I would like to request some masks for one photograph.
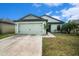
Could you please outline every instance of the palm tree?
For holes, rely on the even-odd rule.
[[[69,22],[62,25],[62,31],[66,32],[66,33],[70,34],[71,31],[76,29],[78,27],[76,23],[72,22],[69,21]]]

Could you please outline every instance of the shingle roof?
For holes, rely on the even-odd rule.
[[[43,15],[42,17],[46,16],[47,17],[58,21],[60,22],[49,22],[49,23],[54,24],[58,23],[56,24],[60,23],[58,24],[63,23],[65,22],[63,21],[62,21],[53,17],[52,17],[48,15]]]
[[[6,19],[0,19],[0,23],[5,23],[14,25],[14,22],[10,20]]]
[[[21,18],[20,19],[15,21],[16,22],[27,21],[47,21],[47,20],[35,15],[31,14],[30,14],[28,15],[27,15]],[[34,17],[36,18],[32,19],[30,18],[28,19],[26,18],[30,16]]]

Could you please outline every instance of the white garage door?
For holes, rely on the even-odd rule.
[[[27,24],[20,24],[19,27],[19,33],[22,34],[43,34],[44,29],[44,25],[40,23],[35,24],[37,23],[29,23]]]

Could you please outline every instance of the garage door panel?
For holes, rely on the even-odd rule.
[[[24,34],[28,32],[29,30],[28,29],[28,25],[20,24],[19,27],[19,32],[20,34]]]
[[[42,33],[44,28],[43,29],[43,24],[39,23],[41,24],[32,24],[28,23],[30,24],[20,24],[19,28],[20,34],[41,34]]]

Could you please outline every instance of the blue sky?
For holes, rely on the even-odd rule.
[[[9,18],[13,20],[16,20],[22,17],[31,13],[38,16],[41,16],[47,14],[45,15],[49,15],[53,17],[57,18],[61,20],[66,21],[69,19],[73,19],[71,18],[75,19],[71,16],[75,16],[74,14],[72,15],[72,13],[73,11],[69,9],[77,8],[78,11],[78,7],[77,7],[79,4],[77,4],[71,3],[73,4],[69,3],[0,3],[0,18]],[[77,16],[74,18],[78,18],[78,14]]]

